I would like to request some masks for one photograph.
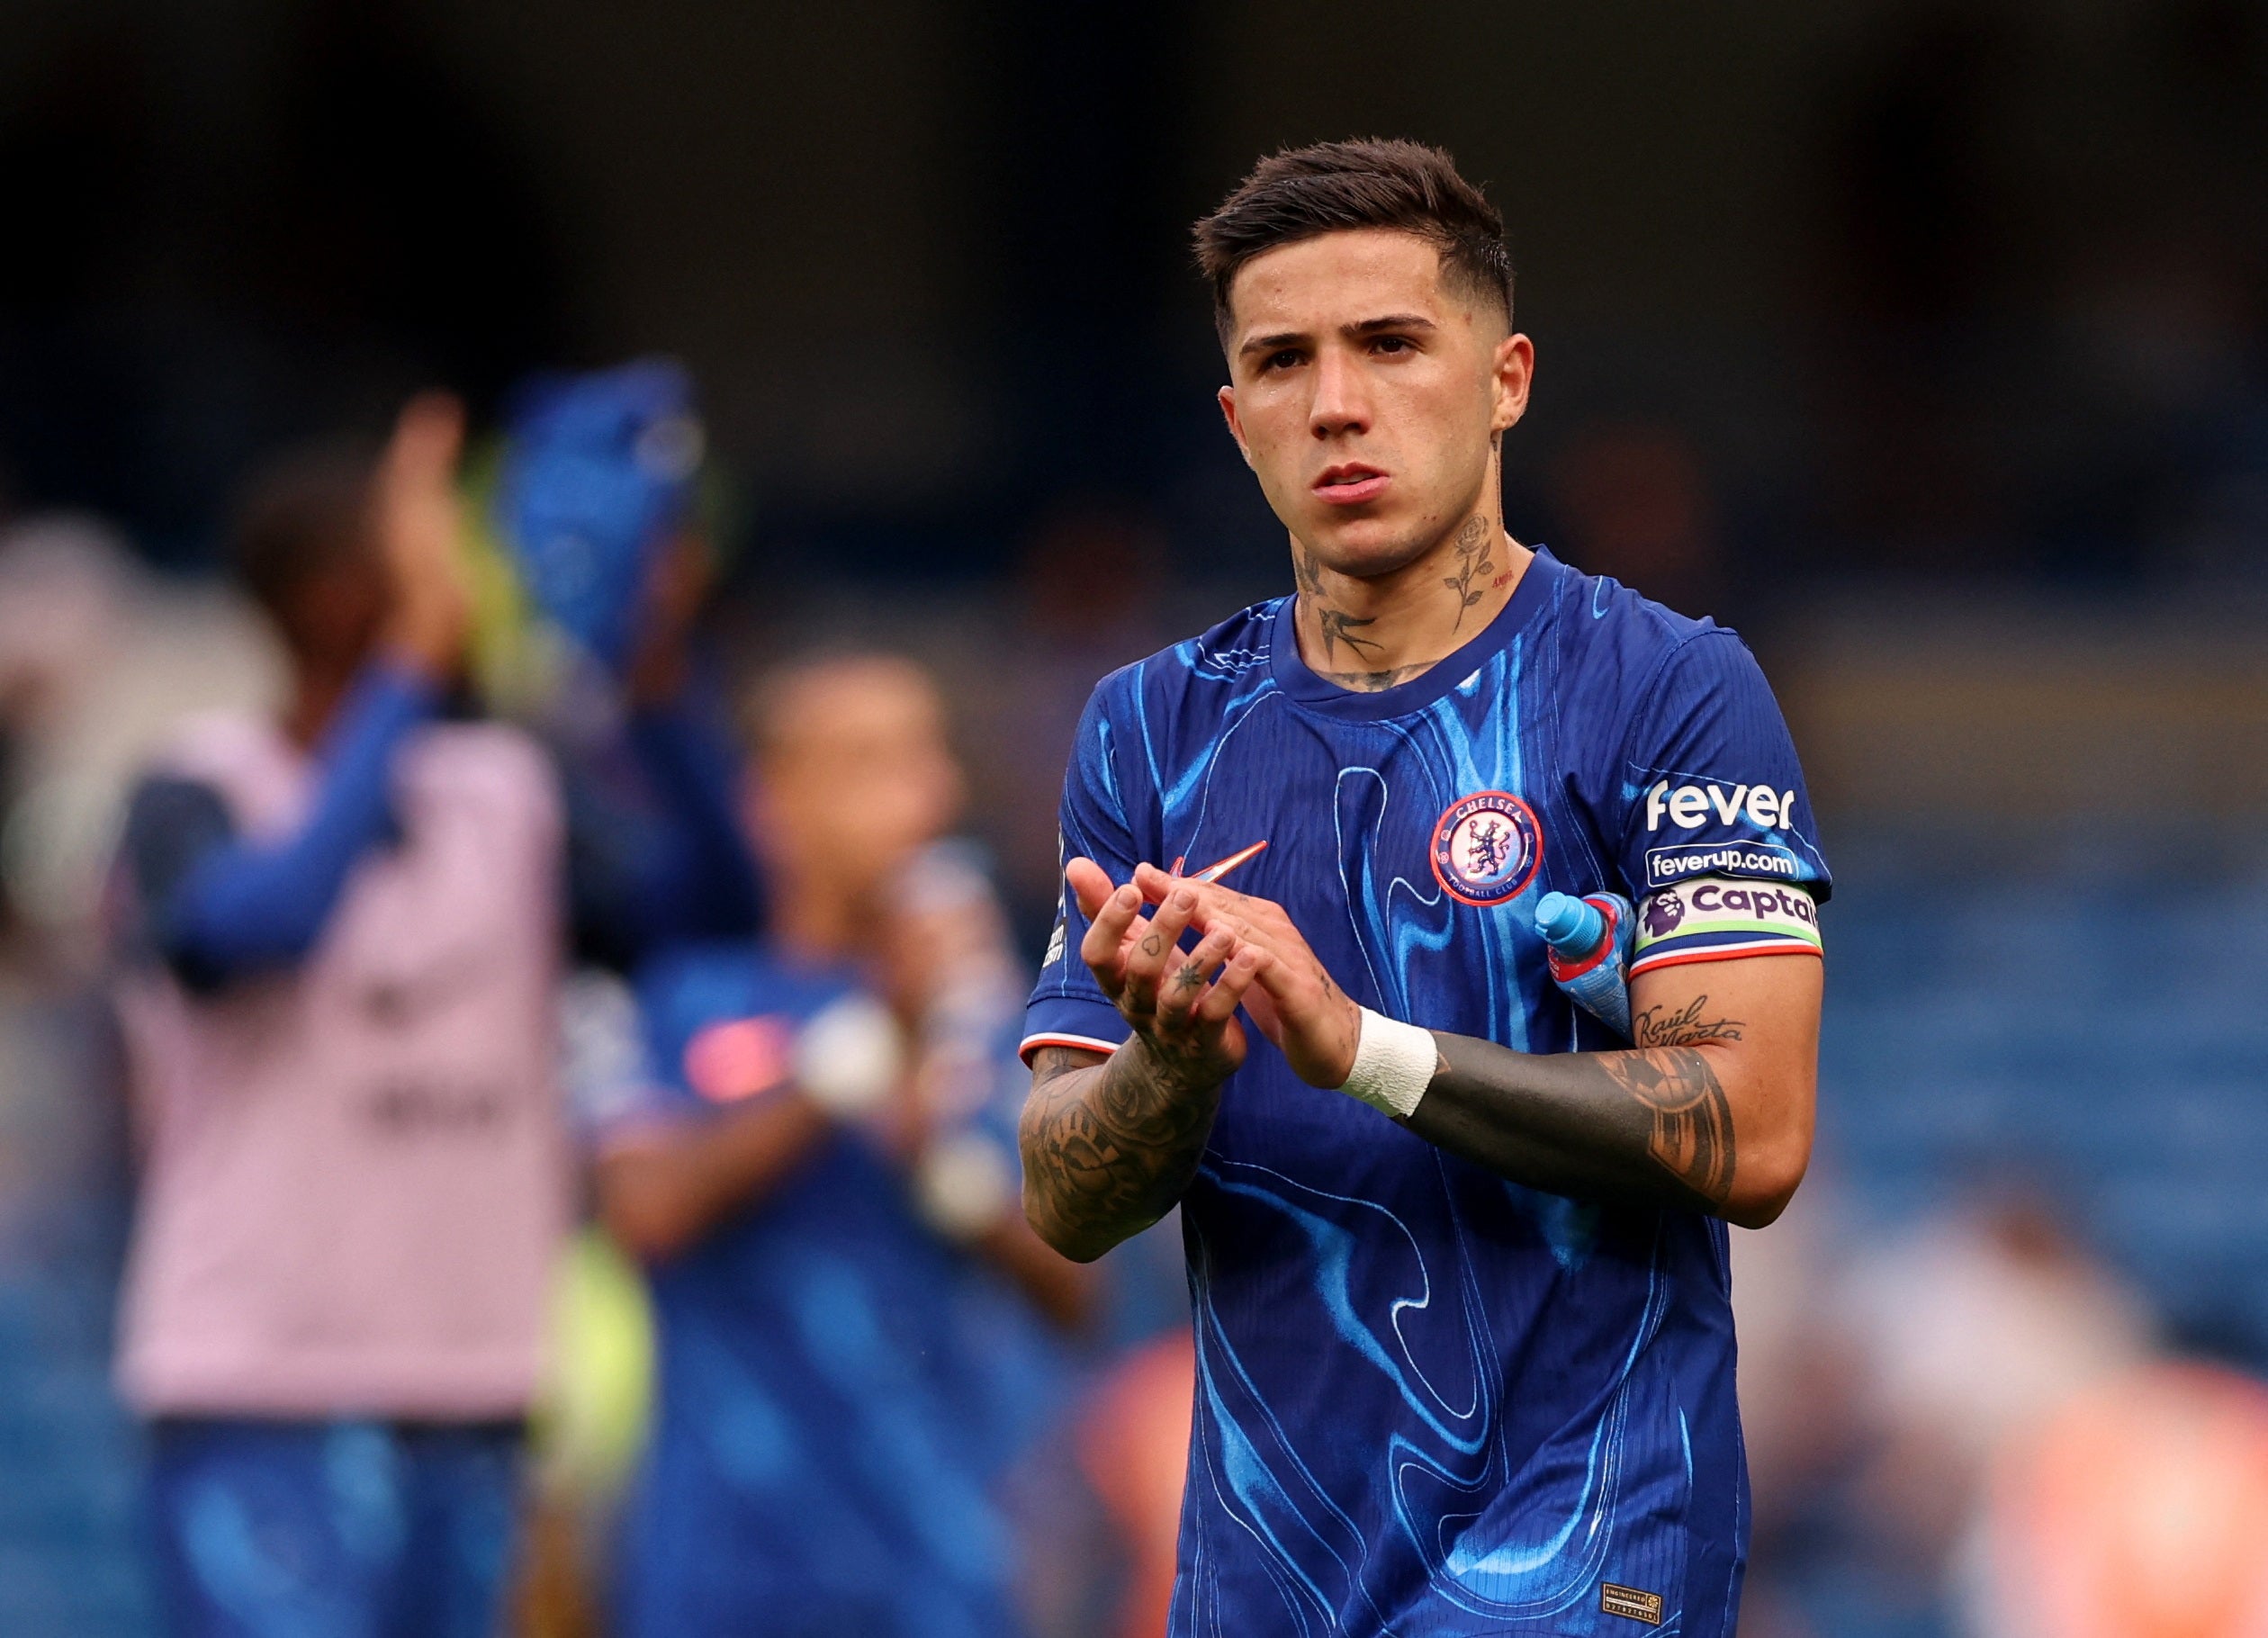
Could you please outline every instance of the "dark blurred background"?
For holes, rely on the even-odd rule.
[[[1339,5],[773,7],[282,4],[13,4],[0,53],[0,168],[12,249],[0,271],[5,448],[15,504],[98,507],[166,564],[199,563],[220,500],[248,457],[312,422],[379,416],[408,385],[436,377],[487,398],[531,366],[666,350],[697,371],[719,447],[751,487],[751,561],[770,573],[999,573],[1047,511],[1077,500],[1122,509],[1162,528],[1177,565],[1270,577],[1276,544],[1207,401],[1219,373],[1184,230],[1265,148],[1350,131],[1413,131],[1448,146],[1507,208],[1544,374],[1509,466],[1530,533],[1597,535],[1639,561],[1706,558],[1744,604],[1855,574],[2159,587],[2257,572],[2268,148],[2268,19],[2241,0],[2048,5],[1420,6],[1393,19]]]
[[[724,486],[730,570],[716,627],[738,660],[846,630],[913,647],[949,677],[980,779],[977,825],[1035,944],[1052,886],[1052,797],[1077,704],[1096,674],[1283,586],[1282,537],[1217,422],[1218,356],[1185,230],[1268,148],[1345,134],[1409,134],[1445,145],[1507,212],[1539,373],[1534,409],[1506,452],[1512,532],[1750,636],[1788,707],[1837,865],[1818,1173],[1786,1223],[1742,1247],[1752,1392],[1760,1530],[1748,1632],[1861,1635],[1996,1630],[1963,1604],[1957,1570],[1988,1446],[2089,1371],[2161,1353],[2268,1367],[2268,5],[2242,0],[1559,5],[877,4],[850,8],[660,0],[644,5],[6,0],[0,26],[0,632],[76,680],[76,696],[12,730],[0,859],[20,945],[0,1005],[0,1631],[142,1631],[122,1516],[124,1444],[101,1376],[117,1201],[84,936],[116,789],[170,706],[260,686],[217,660],[242,626],[210,588],[228,498],[257,457],[310,431],[380,428],[408,391],[442,382],[491,415],[526,372],[666,352],[696,374]],[[121,695],[110,662],[165,653],[167,680]]]

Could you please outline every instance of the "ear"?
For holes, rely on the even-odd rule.
[[[1253,457],[1249,446],[1242,430],[1237,407],[1236,390],[1232,385],[1224,385],[1218,390],[1217,399],[1229,433],[1237,444],[1246,466],[1253,467]]]
[[[1533,376],[1534,355],[1532,341],[1523,334],[1514,333],[1498,343],[1494,352],[1492,375],[1492,431],[1500,434],[1516,424],[1526,414]]]

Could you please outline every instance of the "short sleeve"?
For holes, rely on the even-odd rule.
[[[1118,754],[1120,736],[1109,706],[1117,685],[1138,680],[1122,671],[1099,684],[1082,714],[1068,765],[1058,815],[1059,868],[1074,857],[1091,858],[1118,884],[1130,880],[1140,857],[1130,823]],[[1129,1028],[1078,954],[1088,923],[1059,874],[1058,916],[1026,1013],[1020,1054],[1026,1062],[1040,1048],[1055,1046],[1112,1052],[1128,1039]]]
[[[1765,954],[1820,952],[1819,910],[1832,885],[1794,745],[1769,686],[1749,650],[1730,632],[1712,628],[1684,642],[1664,662],[1640,704],[1624,754],[1619,866],[1639,910],[1631,974],[1675,964]]]

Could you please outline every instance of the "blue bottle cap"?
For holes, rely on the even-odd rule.
[[[1556,892],[1544,896],[1535,911],[1537,932],[1562,959],[1575,959],[1589,954],[1598,946],[1606,932],[1606,917],[1597,907],[1578,897]]]

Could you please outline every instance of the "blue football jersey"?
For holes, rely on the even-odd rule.
[[[1231,1081],[1182,1214],[1198,1346],[1197,1398],[1171,1629],[1175,1638],[1288,1634],[1676,1634],[1729,1638],[1745,1548],[1746,1514],[1724,1225],[1693,1211],[1588,1204],[1512,1184],[1428,1144],[1364,1103],[1302,1083],[1254,1030],[1249,1058]],[[1359,1002],[1396,1018],[1544,1054],[1622,1045],[1552,986],[1532,912],[1542,894],[1620,891],[1642,904],[1634,967],[1819,947],[1816,908],[1830,883],[1792,743],[1760,668],[1731,631],[1690,620],[1538,552],[1504,610],[1461,650],[1413,681],[1373,694],[1342,690],[1299,658],[1289,598],[1262,604],[1102,682],[1082,719],[1062,805],[1063,847],[1126,880],[1138,860],[1194,872],[1264,841],[1228,884],[1282,904],[1339,983]],[[1025,1044],[1114,1048],[1129,1032],[1077,956],[1085,922],[1069,903],[1027,1014]]]
[[[625,1512],[616,1617],[630,1638],[724,1638],[753,1631],[838,1638],[1011,1638],[1023,1629],[1015,1601],[1015,1532],[998,1490],[1012,1463],[1055,1414],[1064,1389],[1062,1361],[1027,1302],[978,1256],[951,1245],[922,1221],[901,1164],[864,1128],[844,1127],[826,1138],[769,1192],[649,1273],[658,1352],[654,1418],[642,1472]],[[647,964],[637,983],[637,1045],[580,1045],[577,1099],[589,1140],[598,1148],[635,1141],[644,1126],[714,1120],[727,1107],[784,1093],[797,1030],[852,988],[848,974],[795,967],[737,941],[684,947]],[[1014,1065],[1013,995],[988,1056],[999,1072],[957,1121],[1012,1156],[1022,1076]]]

